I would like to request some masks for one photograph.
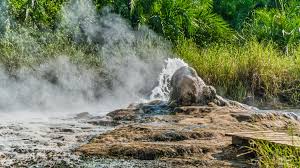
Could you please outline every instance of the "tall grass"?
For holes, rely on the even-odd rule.
[[[275,168],[279,167],[286,168],[296,168],[300,167],[300,148],[296,146],[299,144],[299,139],[296,135],[296,133],[300,131],[293,125],[288,125],[286,130],[291,139],[290,139],[293,146],[284,145],[271,143],[271,142],[260,140],[254,140],[250,142],[250,146],[249,147],[250,151],[255,153],[257,157],[258,165],[259,167],[268,168]]]
[[[251,150],[257,154],[258,158],[258,166],[264,168],[279,168],[277,167],[286,168],[296,168],[300,167],[300,149],[295,147],[290,146],[286,146],[275,144],[270,143],[265,141],[253,141],[251,144]]]
[[[190,41],[186,41],[177,47],[176,51],[184,60],[194,67],[202,78],[208,83],[216,86],[221,94],[237,100],[241,100],[246,96],[255,96],[259,98],[267,99],[274,96],[280,96],[289,84],[290,83],[296,81],[299,77],[300,57],[300,53],[298,49],[294,50],[293,55],[287,56],[275,47],[277,46],[271,42],[263,44],[260,43],[255,40],[250,40],[243,45],[227,44],[214,44],[207,48],[201,49],[197,48],[194,43]]]

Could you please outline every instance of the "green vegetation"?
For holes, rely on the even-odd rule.
[[[18,21],[18,23],[30,25],[28,26],[37,26],[39,29],[50,28],[54,29],[60,18],[60,16],[59,16],[61,8],[63,4],[66,0],[50,0],[52,1],[46,0],[9,0],[7,1],[9,8],[9,13],[13,18],[14,19]]]
[[[256,142],[252,142],[252,145],[251,150],[257,154],[259,159],[258,163],[259,167],[268,168],[274,168],[278,167],[287,168],[296,168],[300,167],[300,149],[298,148],[293,147],[289,146],[284,146],[270,143],[263,141],[254,141]]]
[[[101,60],[93,53],[88,45],[79,45],[74,42],[69,41],[69,39],[63,35],[59,33],[55,33],[43,32],[43,35],[42,35],[34,29],[26,28],[19,28],[12,31],[7,31],[4,35],[0,37],[0,61],[8,73],[13,74],[17,70],[25,66],[30,67],[44,63],[48,61],[49,59],[64,55],[69,56],[70,61],[76,64],[89,67],[95,69],[101,68]]]
[[[217,87],[218,92],[222,95],[240,101],[250,96],[264,103],[277,98],[282,102],[290,105],[299,106],[300,100],[300,0],[294,0],[93,0],[98,15],[102,15],[104,10],[121,15],[134,30],[142,29],[145,25],[167,40],[172,44],[174,53],[195,68],[199,74],[207,83]],[[103,61],[99,53],[99,41],[87,40],[87,35],[81,32],[82,25],[72,25],[76,32],[69,30],[61,24],[63,17],[62,7],[80,1],[85,4],[88,0],[7,0],[0,2],[0,67],[12,76],[20,69],[24,67],[33,68],[52,59],[63,55],[68,56],[72,63],[91,69],[101,74],[104,70]],[[300,167],[299,149],[284,147],[264,142],[253,142],[253,150],[259,155],[259,163],[261,167]],[[148,52],[140,45],[150,48],[162,44],[151,41],[137,44],[137,53]],[[87,18],[83,15],[81,21],[84,25],[93,22],[93,18]]]
[[[245,38],[250,39],[253,37],[257,38],[260,41],[272,41],[276,43],[279,47],[284,48],[291,46],[297,45],[299,41],[299,37],[300,33],[299,29],[300,23],[299,17],[300,15],[300,10],[299,8],[300,2],[296,0],[228,0],[230,1],[215,0],[215,11],[223,17],[239,34]]]
[[[262,140],[254,140],[250,141],[250,146],[246,148],[250,150],[244,154],[252,153],[255,154],[257,159],[256,160],[259,167],[268,168],[275,168],[279,167],[286,168],[296,168],[300,167],[300,148],[296,146],[298,145],[299,144],[298,133],[299,133],[299,129],[292,124],[291,124],[289,125],[288,125],[286,129],[287,129],[286,133],[290,136],[291,140],[291,143],[295,145],[295,146],[290,146],[281,144],[277,144]]]
[[[206,79],[209,84],[212,84],[220,88],[224,93],[223,94],[239,100],[248,95],[258,95],[261,97],[272,97],[272,95],[279,95],[282,91],[282,86],[287,82],[298,79],[297,73],[292,73],[298,71],[299,63],[297,64],[296,60],[299,60],[299,56],[295,55],[294,57],[286,57],[274,47],[273,43],[270,43],[263,45],[255,40],[246,42],[244,45],[238,47],[233,44],[216,44],[204,49],[199,49],[191,42],[186,42],[177,48],[178,53],[182,56],[182,58],[194,67],[195,67],[199,74]]]
[[[176,50],[183,59],[195,68],[200,75],[202,77],[210,84],[216,86],[223,96],[225,95],[236,100],[241,100],[247,96],[252,95],[262,98],[265,100],[270,99],[276,95],[283,101],[293,104],[299,104],[299,85],[298,80],[300,76],[300,57],[299,49],[295,48],[288,57],[277,48],[273,42],[265,43],[260,43],[256,40],[250,40],[241,46],[237,46],[234,44],[214,44],[204,49],[199,49],[192,41],[184,41]]]
[[[253,20],[252,24],[247,28],[249,32],[256,36],[259,40],[269,41],[270,40],[275,41],[280,47],[285,48],[287,54],[289,54],[288,48],[298,44],[300,39],[300,33],[299,29],[300,25],[300,13],[299,2],[295,0],[291,0],[287,3],[281,1],[278,7],[269,9],[270,8],[256,10],[254,13]]]
[[[134,28],[138,28],[141,25],[146,24],[157,33],[162,35],[166,38],[176,43],[185,38],[189,38],[193,39],[201,45],[211,42],[222,40],[222,41],[227,40],[234,36],[228,24],[218,15],[213,12],[213,0],[174,0],[170,1],[162,0],[150,0],[146,1],[140,0],[113,0],[109,1],[95,0],[96,4],[98,4],[98,9],[100,9],[104,6],[112,6],[114,12],[121,14],[124,18],[128,19],[131,24]]]
[[[226,1],[218,0],[150,0],[146,1],[140,0],[92,0],[97,8],[97,12],[101,15],[103,9],[108,7],[113,12],[121,15],[135,29],[139,29],[145,25],[166,39],[171,41],[176,54],[194,67],[207,83],[216,86],[222,95],[238,100],[242,100],[247,96],[253,96],[259,100],[266,101],[277,98],[286,103],[298,105],[300,101],[300,49],[299,45],[300,35],[300,2],[296,0],[230,0]],[[0,5],[0,61],[8,72],[13,72],[23,66],[30,66],[41,63],[51,58],[69,53],[72,61],[80,65],[101,69],[101,59],[96,56],[95,44],[84,41],[80,43],[71,35],[62,29],[60,25],[62,17],[61,8],[67,4],[75,3],[75,0],[57,0],[53,1],[43,0],[8,0]]]

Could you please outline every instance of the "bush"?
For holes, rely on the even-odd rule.
[[[249,17],[250,19],[252,17],[252,13],[257,9],[267,6],[272,0],[225,0],[227,1],[221,0],[214,0],[214,11],[219,14],[227,21],[231,24],[232,27],[239,31],[243,28],[245,22],[249,21]]]
[[[291,48],[299,43],[300,31],[299,32],[300,22],[300,2],[296,0],[230,0],[229,1],[215,0],[214,3],[214,11],[222,16],[225,20],[229,22],[233,28],[241,34],[247,39],[255,37],[260,41],[266,41],[264,42],[272,41],[276,42],[281,49],[285,49],[288,54],[288,49]]]
[[[112,7],[114,12],[118,13],[129,20],[131,24],[134,28],[138,28],[142,24],[146,24],[157,33],[162,35],[166,38],[176,43],[177,42],[186,38],[189,39],[193,39],[200,45],[204,45],[211,42],[219,40],[225,40],[232,39],[233,34],[227,23],[219,16],[213,13],[212,9],[213,1],[211,0],[174,0],[170,1],[162,0],[150,0],[146,1],[138,0],[131,0],[131,2],[127,0],[114,0],[110,1],[94,0],[99,10],[103,8],[103,7],[108,5]]]
[[[300,10],[299,5],[300,7],[300,2],[295,0],[287,0],[286,2],[282,1],[274,8],[266,8],[255,11],[253,17],[252,22],[246,27],[247,31],[250,35],[254,35],[261,41],[273,41],[277,43],[282,49],[283,47],[288,54],[288,49],[298,44],[300,39]]]

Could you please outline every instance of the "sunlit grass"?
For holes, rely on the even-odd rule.
[[[296,48],[291,55],[287,56],[284,53],[277,49],[273,43],[262,44],[254,40],[251,40],[245,44],[240,46],[235,44],[216,44],[204,49],[197,48],[193,42],[186,41],[177,47],[177,52],[180,56],[182,58],[196,69],[200,76],[208,83],[216,86],[221,94],[228,96],[237,100],[240,100],[248,95],[254,96],[262,98],[267,98],[279,96],[288,85],[293,82],[296,81],[299,76],[299,72],[300,62],[299,63],[300,53]]]
[[[252,141],[251,144],[250,150],[256,154],[257,156],[258,166],[264,168],[279,168],[277,167],[286,168],[299,168],[300,166],[300,148],[298,147],[280,145],[271,143],[264,141]]]

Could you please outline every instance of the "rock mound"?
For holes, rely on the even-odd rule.
[[[171,79],[171,83],[170,104],[177,106],[200,106],[211,105],[213,104],[219,106],[235,106],[250,109],[252,108],[237,102],[225,99],[218,95],[217,96],[216,90],[213,86],[207,85],[205,83],[197,74],[197,73],[194,69],[190,67],[184,66],[177,70],[173,75]]]

